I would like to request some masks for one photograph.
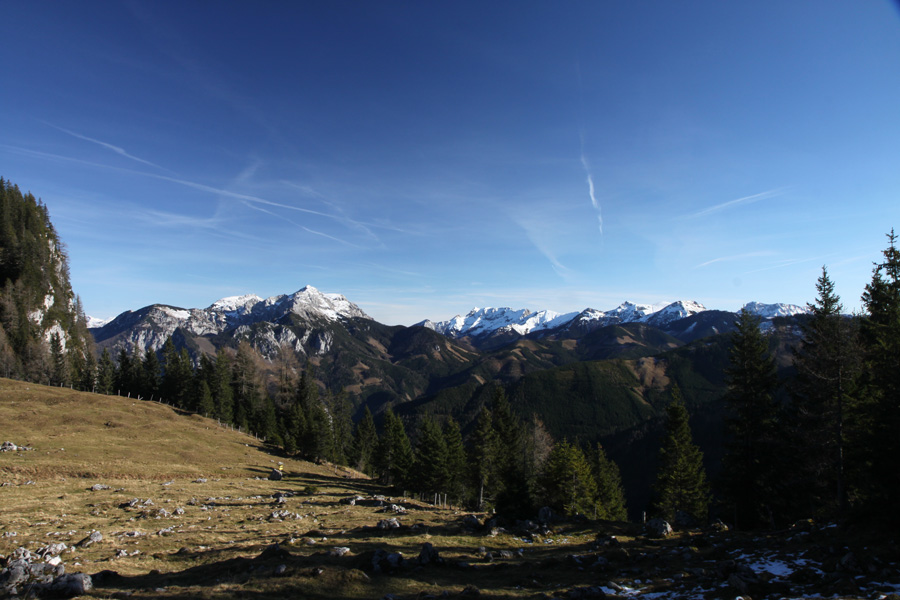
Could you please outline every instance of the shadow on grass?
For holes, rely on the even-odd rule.
[[[151,597],[172,598],[312,598],[364,598],[381,597],[390,591],[398,598],[414,598],[424,591],[437,595],[446,590],[451,597],[459,596],[466,586],[472,585],[481,590],[479,598],[509,598],[509,590],[538,585],[540,567],[532,561],[483,562],[420,566],[411,550],[404,565],[389,574],[375,574],[371,568],[374,551],[380,545],[373,543],[360,547],[355,555],[338,557],[323,551],[304,556],[277,545],[266,547],[254,557],[221,558],[221,551],[181,552],[170,555],[167,559],[176,564],[182,561],[209,561],[204,564],[166,573],[152,572],[145,575],[123,576],[111,571],[104,571],[94,575],[95,588],[102,593],[108,593],[116,597],[123,593],[133,598]],[[458,554],[461,548],[442,547],[441,551]],[[583,578],[573,571],[574,580]],[[553,569],[554,574],[560,575],[558,566]]]

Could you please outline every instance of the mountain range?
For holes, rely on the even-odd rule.
[[[187,309],[161,304],[154,304],[135,311],[127,311],[108,321],[89,320],[96,341],[103,347],[130,352],[160,349],[167,338],[178,331],[193,337],[215,337],[230,332],[234,338],[260,327],[268,330],[255,338],[270,338],[259,348],[264,354],[278,344],[288,343],[298,352],[306,353],[310,341],[283,332],[277,336],[275,326],[292,320],[312,324],[339,323],[354,319],[374,320],[342,294],[323,293],[311,286],[306,286],[292,294],[284,294],[264,299],[253,294],[223,298],[206,308]],[[579,336],[610,325],[633,323],[644,323],[660,329],[670,329],[674,323],[710,311],[700,303],[682,300],[666,304],[635,304],[627,301],[612,310],[604,311],[588,308],[580,312],[560,313],[550,310],[513,309],[505,307],[474,308],[464,316],[458,315],[446,321],[425,320],[415,325],[429,329],[451,339],[467,341],[476,348],[495,348],[521,337],[539,338],[555,335]],[[763,319],[804,314],[807,309],[794,305],[750,302],[743,308]],[[323,338],[315,347],[318,354],[327,351],[328,344]],[[694,337],[682,327],[682,336]]]
[[[481,407],[488,403],[497,385],[504,386],[521,418],[540,420],[557,440],[567,437],[589,443],[600,440],[624,469],[626,487],[635,499],[650,494],[640,476],[653,466],[634,462],[656,454],[650,447],[657,443],[671,385],[678,384],[691,412],[696,438],[706,454],[709,469],[715,473],[722,446],[721,431],[726,387],[724,376],[736,313],[709,309],[696,302],[681,301],[660,305],[625,303],[609,311],[587,309],[576,314],[483,307],[445,321],[426,321],[409,327],[382,325],[341,294],[325,294],[308,285],[296,292],[265,299],[252,295],[224,298],[203,309],[188,309],[158,304],[126,312],[92,331],[98,348],[136,353],[160,349],[169,337],[195,357],[247,342],[269,361],[268,382],[275,382],[275,366],[289,347],[299,359],[295,368],[311,365],[321,388],[331,392],[342,391],[355,408],[358,419],[366,406],[377,416],[389,407],[413,427],[422,414],[455,418],[466,434],[472,430]],[[787,369],[797,334],[795,326],[806,310],[793,305],[749,303],[745,308],[760,317],[778,363]]]

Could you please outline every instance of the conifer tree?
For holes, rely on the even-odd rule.
[[[132,391],[131,373],[132,374],[131,358],[123,347],[118,353],[117,360],[114,384],[115,390],[118,394],[125,395]]]
[[[233,391],[231,382],[232,374],[229,355],[224,349],[220,349],[217,353],[214,369],[214,383],[211,390],[213,394],[215,406],[215,416],[225,423],[232,423],[234,420],[234,410]]]
[[[161,384],[161,366],[159,360],[155,351],[148,347],[145,351],[142,363],[142,388],[140,392],[143,397],[147,399],[153,398],[159,399]]]
[[[351,456],[352,466],[358,470],[370,476],[375,475],[375,454],[378,443],[378,437],[374,419],[368,406],[365,406],[362,419],[357,423],[351,448]]]
[[[865,348],[865,365],[863,382],[869,420],[868,432],[861,436],[862,460],[871,464],[871,473],[865,491],[869,504],[880,509],[891,505],[900,495],[900,437],[900,387],[900,250],[897,246],[897,237],[893,230],[887,235],[889,244],[883,252],[883,261],[875,265],[871,282],[866,287],[862,299],[865,315],[861,323],[861,333]]]
[[[530,513],[533,504],[526,475],[526,454],[524,429],[520,421],[513,413],[508,397],[502,387],[497,386],[494,391],[491,403],[492,423],[496,436],[497,478],[496,508],[505,514],[524,516]]]
[[[604,520],[627,521],[626,501],[619,468],[612,460],[608,458],[602,446],[598,443],[591,457],[591,465],[594,477],[597,484],[597,517]]]
[[[453,418],[449,418],[444,427],[442,432],[447,452],[447,483],[445,488],[451,503],[460,504],[464,498],[466,491],[466,455],[459,425]]]
[[[96,391],[98,374],[97,362],[92,352],[83,353],[80,351],[76,351],[73,358],[77,384],[78,388],[84,391],[92,392]]]
[[[320,397],[318,385],[315,380],[314,369],[311,363],[308,363],[306,368],[301,375],[296,392],[296,400],[303,414],[303,430],[297,441],[301,454],[311,460],[318,461],[324,460],[330,456],[332,439],[330,420]]]
[[[445,492],[449,475],[447,446],[440,428],[436,422],[429,416],[424,416],[419,426],[413,470],[415,477],[410,483],[414,484],[415,488],[426,495],[426,499],[435,494],[440,494]]]
[[[352,428],[351,409],[345,393],[343,390],[330,396],[330,418],[332,443],[331,444],[331,455],[329,459],[332,463],[345,465],[349,463],[348,455],[351,449],[352,441]]]
[[[206,416],[212,415],[215,410],[215,405],[212,393],[207,382],[201,377],[196,378],[196,398],[195,403],[197,413]]]
[[[706,522],[709,500],[709,486],[706,479],[702,451],[694,444],[689,422],[688,413],[682,399],[680,390],[676,383],[671,390],[672,400],[667,408],[666,432],[660,449],[658,469],[654,488],[656,495],[655,509],[665,520],[674,521],[679,512],[685,513],[702,522]]]
[[[110,395],[115,392],[115,381],[116,373],[115,366],[108,350],[104,348],[98,365],[97,384],[97,393]]]
[[[782,491],[779,486],[779,463],[783,449],[779,443],[778,409],[773,396],[777,386],[776,369],[766,341],[759,330],[759,319],[743,309],[738,316],[729,357],[730,365],[726,370],[727,393],[726,397],[732,416],[726,421],[730,437],[723,460],[722,488],[726,501],[732,510],[736,527],[746,529],[773,525],[775,511]]]
[[[476,428],[471,437],[471,442],[468,460],[470,472],[473,480],[473,488],[476,495],[475,504],[479,511],[485,510],[488,503],[491,499],[497,486],[496,481],[499,465],[497,436],[493,426],[491,413],[486,407],[482,407],[476,423]]]
[[[853,403],[860,364],[857,320],[842,316],[842,305],[824,266],[816,285],[818,294],[814,303],[807,305],[811,317],[803,326],[803,340],[793,354],[797,376],[790,390],[792,399],[791,438],[794,443],[791,496],[799,517],[808,516],[832,517],[847,507],[847,491],[845,481],[846,418]]]
[[[62,345],[61,337],[55,331],[51,336],[50,344],[51,354],[51,369],[50,384],[56,386],[65,386],[69,384],[69,369],[67,357]]]
[[[377,456],[378,470],[381,478],[387,485],[402,486],[407,483],[407,477],[414,462],[414,457],[410,442],[401,419],[388,407],[384,413],[384,429],[378,445]]]
[[[582,450],[577,446],[564,439],[555,444],[548,458],[542,479],[543,499],[546,505],[570,516],[579,514],[592,515],[596,513],[597,486],[589,464]]]

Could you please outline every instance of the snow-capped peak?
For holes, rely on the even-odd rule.
[[[757,302],[749,302],[742,308],[751,314],[758,316],[765,319],[770,319],[776,317],[792,316],[800,314],[805,314],[809,312],[807,308],[795,305],[779,303],[773,304],[765,304]]]
[[[227,312],[245,312],[251,309],[256,304],[262,301],[262,298],[254,294],[245,294],[247,295],[234,296],[223,298],[212,304],[208,310]]]
[[[103,326],[108,323],[113,319],[109,318],[99,318],[87,315],[86,316],[87,324],[88,328],[98,328]]]
[[[692,301],[677,301],[663,307],[646,316],[641,319],[657,326],[663,325],[707,310],[702,304]]]

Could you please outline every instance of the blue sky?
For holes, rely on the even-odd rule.
[[[265,297],[312,285],[325,292],[341,292],[378,320],[392,325],[446,319],[479,305],[553,310],[610,309],[625,301],[697,300],[710,308],[735,310],[747,302],[811,302],[822,265],[827,265],[848,310],[855,308],[891,227],[900,228],[900,11],[888,1],[668,2],[467,2],[35,2],[4,2],[4,39],[0,53],[0,175],[43,199],[69,251],[72,283],[90,315],[108,317],[156,302],[202,308],[222,297],[252,292]]]

